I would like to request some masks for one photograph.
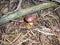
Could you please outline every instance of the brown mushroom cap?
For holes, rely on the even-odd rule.
[[[30,14],[25,16],[25,21],[28,22],[34,22],[36,18],[36,13],[32,14]]]

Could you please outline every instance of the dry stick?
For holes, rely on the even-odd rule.
[[[35,29],[35,30],[43,34],[48,36],[49,34],[50,36],[55,35],[56,37],[56,35],[51,33],[42,31],[38,28]]]
[[[23,9],[20,11],[9,13],[5,15],[7,16],[3,16],[0,20],[0,25],[4,25],[3,24],[15,19],[28,14],[31,13],[44,9],[52,7],[56,7],[57,5],[57,3],[53,2],[47,2],[49,3],[44,3],[30,8],[24,9]]]
[[[22,0],[19,0],[19,3],[16,10],[15,11],[19,10],[20,11],[21,10],[21,6]]]
[[[15,43],[15,42],[19,40],[17,39],[22,39],[19,37],[23,37],[21,38],[25,37],[27,34],[27,33],[23,36],[20,34],[22,33],[18,34],[16,38],[12,41],[13,42],[9,44],[11,44]]]

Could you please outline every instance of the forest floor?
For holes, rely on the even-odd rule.
[[[35,15],[36,17],[37,18],[32,20],[34,21],[30,22],[26,22],[25,17],[26,19],[26,16],[22,16],[19,18],[10,22],[5,24],[1,26],[0,27],[0,45],[60,45],[60,6],[58,7],[54,8],[52,8],[54,7],[45,9],[32,13],[27,15]],[[19,0],[21,1],[17,0],[2,0],[4,1],[1,0],[0,3],[0,18],[4,15],[8,13],[9,12],[15,11],[19,10],[19,11],[23,9],[32,7],[40,4],[50,2],[48,1],[33,0]],[[60,5],[59,2],[57,2],[59,5]],[[35,16],[31,17],[34,18],[34,17]]]

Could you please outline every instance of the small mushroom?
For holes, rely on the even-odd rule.
[[[30,14],[25,16],[25,22],[27,22],[27,28],[31,28],[36,20],[37,13],[33,13],[35,14]]]
[[[30,14],[25,16],[25,21],[28,23],[37,21],[36,20],[36,13],[32,14]]]

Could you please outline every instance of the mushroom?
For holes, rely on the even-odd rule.
[[[37,13],[33,13],[35,14],[30,14],[25,16],[25,22],[27,22],[27,28],[31,28],[36,20]]]
[[[28,23],[32,23],[36,21],[36,13],[32,14],[30,14],[25,16],[25,21]]]

